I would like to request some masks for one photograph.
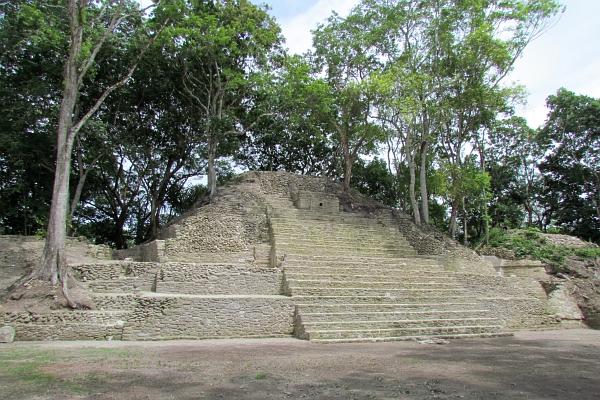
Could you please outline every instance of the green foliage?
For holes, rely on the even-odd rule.
[[[588,247],[579,248],[575,250],[575,254],[579,257],[583,259],[589,259],[596,260],[600,259],[600,247],[590,247],[592,246]]]
[[[544,178],[544,194],[545,212],[547,220],[553,220],[564,231],[600,244],[600,99],[575,94],[562,88],[557,93],[547,99],[547,105],[550,110],[547,121],[540,131],[538,140],[546,151],[546,157],[539,166]]]
[[[511,231],[508,235],[501,228],[494,228],[490,230],[490,239],[488,245],[491,247],[499,247],[513,250],[515,254],[518,258],[526,258],[538,260],[548,265],[556,271],[563,270],[566,262],[569,257],[578,257],[583,260],[596,260],[600,255],[600,248],[595,246],[576,248],[565,246],[559,246],[549,243],[539,230],[535,228]]]
[[[62,76],[62,63],[66,56],[68,24],[64,8],[41,1],[13,1],[0,3],[0,92],[0,103],[3,109],[0,124],[0,232],[8,234],[34,234],[45,227],[38,222],[47,218],[53,181],[54,155],[58,106],[54,99],[60,95]]]
[[[389,170],[387,164],[383,159],[375,158],[367,163],[361,159],[354,165],[352,178],[350,179],[351,186],[357,189],[362,193],[372,197],[386,205],[393,207],[397,206],[396,180],[394,176]]]
[[[232,176],[235,164],[258,170],[279,170],[349,179],[353,186],[384,203],[414,213],[429,206],[430,221],[472,241],[482,238],[488,221],[494,226],[553,226],[595,240],[599,225],[593,206],[597,153],[598,101],[560,93],[548,100],[552,110],[548,124],[537,136],[521,118],[511,118],[510,100],[523,94],[521,88],[501,85],[502,79],[530,39],[540,33],[562,6],[551,0],[495,2],[463,1],[362,0],[345,19],[335,13],[314,31],[314,53],[288,57],[281,48],[280,29],[265,8],[246,1],[161,1],[151,15],[140,15],[137,2],[125,1],[126,15],[116,31],[108,37],[83,80],[76,107],[79,113],[87,111],[109,83],[119,80],[136,59],[147,38],[168,16],[169,22],[126,86],[107,98],[100,110],[79,133],[73,154],[70,194],[74,196],[77,182],[85,182],[72,223],[73,230],[98,242],[122,248],[151,238],[159,227],[183,212],[205,194],[206,188],[189,184],[202,174],[220,183]],[[16,0],[0,3],[0,101],[4,109],[0,125],[0,233],[44,234],[53,180],[58,108],[70,38],[66,1]],[[89,55],[114,9],[109,7],[99,23],[86,25],[79,64]],[[535,159],[541,157],[543,145],[548,153],[544,166],[546,187],[535,170]],[[100,15],[100,2],[88,2],[83,21],[89,22]],[[381,153],[387,145],[389,163],[378,158],[366,163],[363,159]]]
[[[311,66],[308,60],[299,56],[292,56],[284,59],[280,68],[273,72],[262,76],[262,80],[254,94],[257,108],[248,114],[248,121],[258,121],[242,135],[243,145],[236,157],[236,161],[251,170],[278,171],[317,175],[326,173],[331,162],[333,150],[327,131],[327,123],[319,113],[312,112],[315,98],[323,88],[321,82],[315,80],[311,73]]]

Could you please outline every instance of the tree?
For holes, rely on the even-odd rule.
[[[344,178],[341,190],[348,191],[353,165],[360,153],[372,151],[376,142],[382,139],[382,132],[372,118],[374,103],[374,95],[369,85],[370,74],[381,66],[375,51],[375,45],[361,20],[352,14],[346,20],[335,14],[328,19],[327,25],[320,25],[313,33],[313,45],[315,49],[313,61],[316,68],[316,76],[325,76],[311,86],[314,90],[314,104],[318,112],[331,123],[335,139],[339,144],[343,153],[344,165]]]
[[[355,163],[354,170],[351,180],[352,186],[361,192],[391,207],[397,206],[398,200],[397,201],[396,181],[395,177],[388,168],[387,163],[383,160],[375,157],[372,161],[366,162],[360,159]]]
[[[600,99],[576,94],[565,89],[559,89],[556,95],[547,97],[547,105],[550,111],[546,122],[539,132],[539,141],[547,154],[540,166],[544,179],[548,206],[558,226],[570,233],[596,242],[600,241]]]
[[[56,140],[56,126],[58,107],[54,99],[59,95],[63,72],[57,63],[66,53],[66,27],[64,9],[38,1],[13,1],[0,3],[0,102],[3,114],[0,125],[0,232],[27,235],[45,231],[54,170],[53,150]]]
[[[216,194],[216,175],[215,162],[221,156],[232,155],[237,147],[237,136],[242,135],[248,127],[242,126],[243,117],[256,105],[251,104],[252,92],[260,69],[267,66],[273,57],[277,55],[280,49],[280,28],[262,7],[258,7],[245,0],[227,0],[207,2],[192,1],[178,3],[173,6],[178,16],[178,26],[166,30],[163,43],[177,60],[182,78],[185,93],[197,109],[195,114],[205,135],[208,163],[208,185],[209,197]],[[250,125],[255,124],[262,116],[258,116]]]
[[[506,225],[515,228],[520,228],[524,220],[528,227],[538,226],[541,221],[541,215],[537,202],[536,193],[539,189],[541,178],[537,166],[537,161],[543,157],[543,152],[538,144],[536,131],[529,127],[525,119],[514,116],[506,119],[495,121],[489,132],[489,144],[485,157],[486,170],[491,174],[492,205],[490,211],[493,226]]]
[[[31,276],[56,284],[59,280],[62,284],[63,293],[71,308],[77,307],[68,297],[68,271],[65,252],[66,226],[69,204],[69,182],[71,170],[71,157],[76,136],[81,129],[96,112],[111,92],[125,84],[130,78],[137,65],[137,60],[124,73],[121,79],[114,83],[108,84],[90,108],[83,112],[77,112],[76,107],[81,94],[80,90],[86,76],[94,65],[98,53],[120,23],[127,17],[142,18],[143,12],[137,6],[121,0],[116,2],[108,0],[98,4],[89,0],[67,0],[66,5],[69,33],[68,56],[64,64],[64,77],[58,119],[55,178],[52,193],[52,201],[50,209],[46,242],[40,266]],[[161,28],[154,28],[151,35],[157,35]]]
[[[262,82],[254,92],[253,103],[257,106],[248,115],[248,125],[252,125],[252,121],[259,121],[246,131],[242,147],[236,157],[237,161],[251,170],[284,171],[296,173],[318,175],[327,174],[331,175],[334,151],[329,139],[327,130],[329,122],[313,110],[314,96],[318,89],[313,86],[319,83],[312,74],[309,60],[298,55],[285,57],[281,67],[263,75]]]
[[[563,8],[557,2],[549,0],[462,2],[447,0],[401,1],[365,0],[353,10],[352,17],[360,20],[371,37],[375,37],[377,58],[385,64],[378,88],[378,118],[392,129],[401,143],[403,158],[408,167],[410,179],[409,195],[416,223],[429,221],[427,178],[427,170],[436,151],[459,165],[464,161],[464,148],[471,146],[483,127],[495,118],[497,112],[505,110],[507,92],[500,85],[527,44],[548,28],[553,16]],[[457,204],[453,204],[450,220],[455,220]],[[420,205],[415,187],[418,181],[420,188]]]

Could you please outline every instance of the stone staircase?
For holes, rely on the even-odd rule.
[[[212,203],[193,210],[165,228],[157,240],[125,251],[104,252],[92,262],[71,265],[75,276],[89,289],[96,309],[51,311],[44,314],[6,313],[0,316],[0,322],[16,327],[18,340],[155,340],[294,336],[322,343],[407,340],[435,337],[442,338],[484,337],[507,335],[506,330],[554,326],[557,322],[546,306],[545,294],[536,280],[499,277],[492,269],[452,269],[439,263],[439,256],[420,256],[400,232],[398,223],[389,212],[377,214],[342,212],[337,195],[332,194],[339,186],[323,178],[264,172],[243,174],[238,183],[221,189],[221,194]]]
[[[284,275],[284,293],[292,298],[295,304],[295,336],[317,342],[385,341],[418,339],[428,337],[449,338],[503,336],[503,321],[491,316],[488,310],[433,259],[419,256],[395,227],[385,220],[340,212],[334,209],[295,209],[291,200],[284,198],[270,198],[271,210],[270,219],[277,252],[282,260]],[[312,205],[331,203],[330,199],[322,202],[312,201]]]

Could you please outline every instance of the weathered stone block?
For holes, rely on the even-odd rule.
[[[15,329],[11,326],[4,326],[0,328],[0,343],[11,343],[14,341],[15,335]]]

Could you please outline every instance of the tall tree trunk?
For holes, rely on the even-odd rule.
[[[96,157],[90,164],[87,168],[83,168],[83,157],[81,153],[81,144],[79,144],[78,158],[79,168],[79,178],[75,192],[71,202],[71,205],[69,209],[69,214],[67,220],[67,232],[68,236],[72,236],[73,234],[72,222],[74,213],[77,208],[86,179],[89,172],[93,167],[95,163],[99,160],[100,156]]]
[[[416,199],[415,187],[416,183],[415,166],[414,159],[411,153],[411,145],[409,135],[407,131],[405,146],[406,159],[408,164],[410,177],[409,190],[409,195],[413,211],[414,219],[416,225],[421,225],[421,220],[418,203]]]
[[[463,238],[463,244],[464,246],[468,246],[468,225],[466,208],[465,203],[465,199],[463,196],[462,201],[462,206],[463,226],[463,233],[464,231]]]
[[[454,199],[451,206],[451,213],[450,218],[448,235],[453,240],[456,235],[457,216],[458,206],[458,202]]]
[[[490,221],[488,208],[487,203],[487,192],[484,188],[483,193],[483,197],[485,202],[483,206],[484,231],[484,241],[486,245],[489,243],[489,239]]]
[[[126,239],[124,233],[124,226],[127,219],[127,213],[123,212],[115,221],[115,245],[117,249],[125,249],[128,247]]]
[[[349,140],[347,132],[342,135],[344,158],[345,167],[344,170],[344,178],[342,186],[342,191],[348,191],[349,189],[351,174],[354,161],[354,158],[351,153],[350,149]]]
[[[527,214],[527,227],[532,227],[533,225],[533,209],[530,202],[530,182],[527,182],[526,187],[526,198],[524,204]]]
[[[216,140],[213,139],[212,135],[209,135],[208,148],[208,183],[207,181],[208,189],[208,193],[210,198],[215,197],[217,189],[216,178],[215,160],[216,156]]]
[[[158,212],[155,198],[152,198],[151,202],[150,219],[150,237],[153,237],[157,235],[158,231]]]
[[[120,22],[125,15],[121,12],[124,5],[124,0],[119,1],[107,26],[100,38],[92,48],[90,54],[82,59],[82,47],[85,16],[89,0],[68,0],[68,9],[70,32],[69,56],[65,64],[64,75],[64,86],[59,114],[57,138],[57,159],[46,241],[40,267],[31,274],[32,278],[37,277],[55,284],[60,280],[62,284],[62,292],[70,307],[76,308],[76,304],[71,301],[68,295],[68,270],[65,251],[66,243],[66,230],[69,202],[69,182],[72,152],[75,138],[78,132],[95,113],[112,91],[123,85],[130,79],[142,56],[161,31],[164,26],[155,34],[154,39],[148,42],[124,78],[106,88],[96,102],[79,121],[74,122],[74,113],[80,87],[84,77],[93,64],[96,56],[106,40]]]
[[[71,28],[71,45],[68,60],[65,66],[64,89],[59,113],[57,141],[56,167],[46,240],[41,263],[37,275],[41,279],[50,281],[53,285],[57,283],[59,279],[63,282],[63,292],[68,300],[67,290],[66,240],[66,228],[69,199],[69,183],[74,136],[72,129],[72,119],[78,94],[78,58],[81,52],[83,28],[80,18],[82,11],[78,2],[74,0],[69,0],[69,9]]]
[[[428,144],[426,140],[421,143],[420,156],[420,184],[421,206],[421,219],[424,224],[429,224],[430,219],[429,216],[428,200],[427,185],[427,170],[426,172],[427,162],[426,164],[427,156]]]

